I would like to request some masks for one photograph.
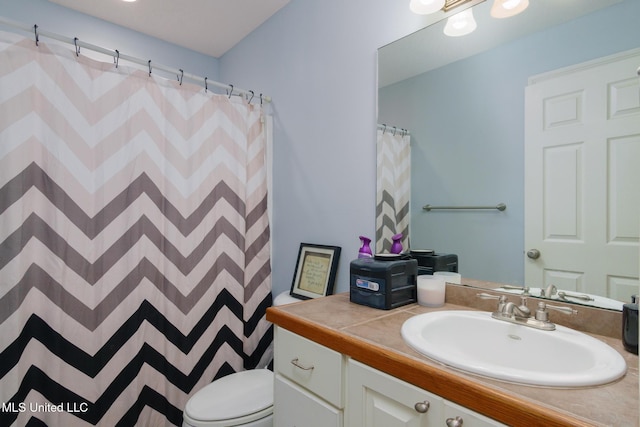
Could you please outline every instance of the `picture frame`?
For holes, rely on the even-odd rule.
[[[341,247],[306,243],[301,243],[298,254],[290,295],[302,299],[309,299],[327,296],[333,294],[334,287]]]

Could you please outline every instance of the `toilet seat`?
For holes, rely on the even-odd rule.
[[[290,295],[290,291],[284,291],[279,294],[274,298],[273,302],[273,306],[279,306],[286,305],[291,303],[298,302],[302,301],[302,299],[294,297]]]
[[[255,369],[231,374],[217,380],[204,387],[191,397],[187,403],[183,414],[185,422],[194,427],[205,426],[215,426],[218,421],[222,425],[236,425],[245,424],[269,416],[273,411],[273,402],[274,376],[272,371],[265,369]]]

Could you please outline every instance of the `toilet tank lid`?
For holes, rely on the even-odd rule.
[[[293,303],[302,301],[302,299],[297,298],[290,295],[290,291],[286,291],[279,294],[274,298],[273,302],[273,306],[281,306]]]
[[[255,369],[231,374],[212,382],[200,390],[188,400],[185,409],[186,414],[193,419],[204,421],[217,421],[238,418],[267,409],[273,405],[274,375],[269,369]]]

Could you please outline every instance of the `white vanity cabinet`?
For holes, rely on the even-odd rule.
[[[276,326],[275,330],[274,359],[275,383],[274,404],[274,427],[343,427],[344,387],[345,356],[296,334]]]
[[[347,357],[337,352],[280,327],[275,326],[274,355],[275,386],[274,403],[274,427],[429,427],[433,426],[452,427],[495,427],[504,425],[424,390]]]
[[[426,427],[432,426],[455,427],[491,427],[506,426],[498,422],[389,375],[354,360],[349,360],[347,370],[347,403],[345,416],[349,427]]]

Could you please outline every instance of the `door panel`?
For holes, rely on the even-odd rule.
[[[536,259],[527,258],[525,264],[525,283],[532,288],[554,284],[560,288],[606,296],[627,301],[638,289],[638,254],[640,225],[640,80],[636,74],[640,59],[640,49],[532,78],[526,90],[525,119],[525,252],[535,248],[542,254]]]

